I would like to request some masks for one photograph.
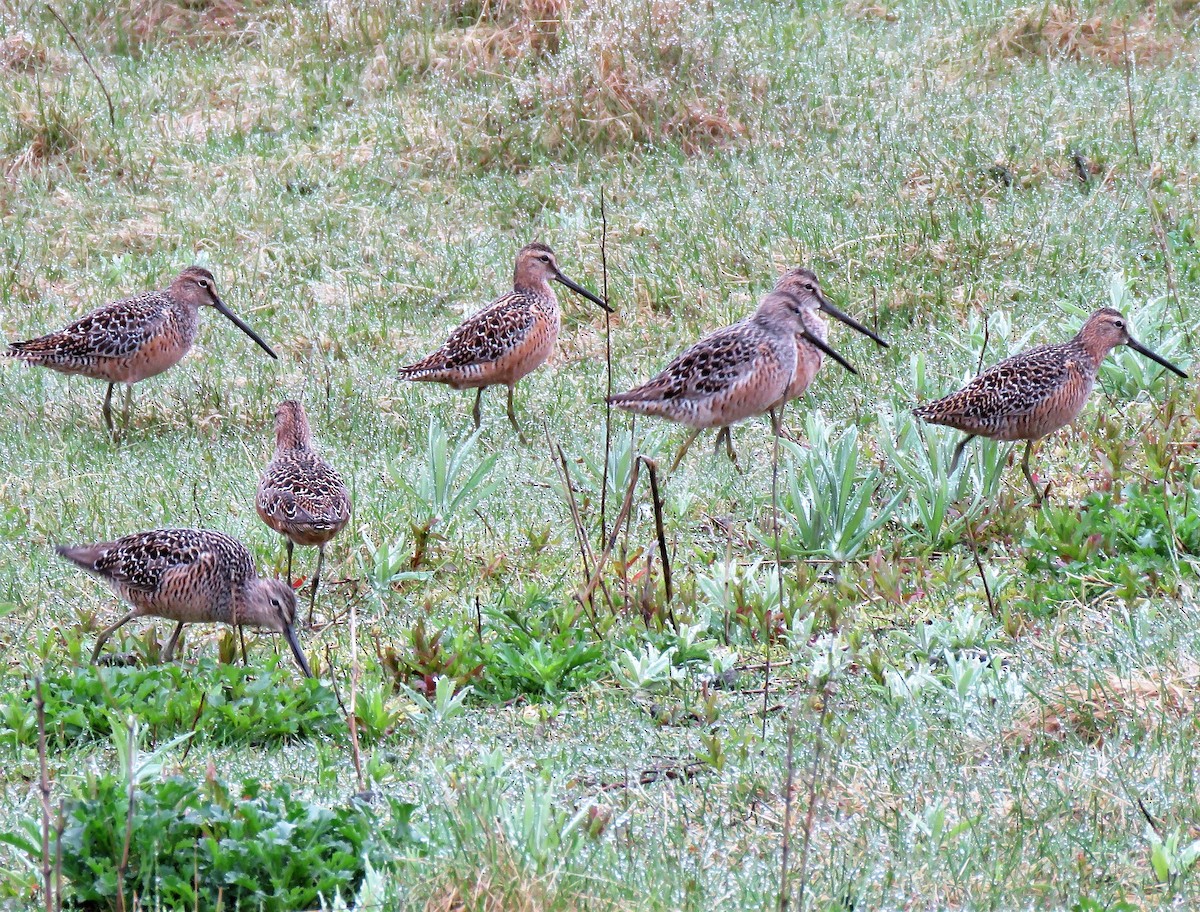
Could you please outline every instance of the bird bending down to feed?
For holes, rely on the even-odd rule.
[[[797,367],[797,339],[812,346],[855,374],[856,370],[810,327],[818,310],[824,310],[881,343],[877,336],[829,303],[821,293],[814,274],[807,270],[793,270],[794,281],[787,281],[766,295],[752,316],[709,334],[671,361],[657,376],[630,391],[612,396],[609,401],[619,408],[639,414],[664,418],[693,428],[670,467],[676,469],[690,445],[704,429],[719,428],[716,446],[724,439],[729,459],[737,466],[729,428],[737,421],[770,412],[774,428],[779,429],[778,409],[786,401]]]
[[[325,546],[350,520],[352,509],[350,495],[340,475],[313,450],[311,430],[303,407],[298,401],[288,400],[281,403],[275,414],[276,449],[273,458],[261,476],[257,490],[256,507],[259,516],[270,528],[285,537],[288,563],[287,580],[292,583],[292,558],[294,545],[318,547],[318,563],[312,582],[308,624],[312,623]]]
[[[1091,315],[1074,338],[1064,343],[1041,345],[998,362],[951,395],[913,409],[914,414],[926,421],[954,428],[967,434],[954,451],[950,471],[955,471],[965,446],[976,436],[1003,441],[1026,441],[1021,468],[1040,506],[1045,496],[1034,481],[1028,462],[1035,443],[1074,420],[1083,408],[1094,387],[1101,363],[1113,348],[1123,344],[1186,379],[1187,373],[1132,338],[1125,316],[1112,308],[1102,308]]]
[[[561,271],[552,250],[544,244],[532,243],[521,249],[516,258],[512,291],[502,296],[458,326],[439,349],[416,363],[400,369],[399,374],[403,379],[444,383],[455,389],[478,389],[472,415],[477,429],[481,424],[481,396],[488,386],[501,384],[508,388],[507,416],[524,443],[524,438],[514,412],[513,394],[516,383],[547,360],[556,344],[561,322],[559,303],[550,283],[558,282],[607,311],[613,312],[605,301],[569,279]]]
[[[165,290],[147,292],[102,306],[56,332],[26,341],[9,343],[4,355],[66,374],[76,374],[108,382],[102,412],[110,433],[114,430],[111,407],[114,386],[118,383],[127,384],[123,421],[127,429],[133,384],[165,371],[179,362],[192,346],[198,328],[198,307],[209,306],[221,312],[272,357],[278,358],[270,346],[226,306],[218,294],[212,273],[198,265],[185,268]]]
[[[789,291],[800,296],[810,304],[818,294],[826,306],[811,306],[806,309],[804,317],[805,331],[828,345],[828,322],[822,315],[821,310],[835,314],[822,294],[816,275],[806,268],[796,268],[787,271],[780,277],[775,286],[776,291]],[[805,339],[803,333],[798,333],[795,338],[797,351],[797,364],[784,401],[776,412],[780,422],[774,429],[777,435],[784,436],[782,421],[784,408],[787,402],[801,397],[813,381],[823,362],[823,350]],[[852,321],[847,323],[872,339],[881,347],[888,348],[888,343],[856,322]],[[849,320],[846,316],[837,312],[838,319]]]
[[[58,554],[105,582],[119,596],[134,608],[100,634],[91,658],[94,663],[109,636],[135,617],[154,616],[178,622],[162,654],[165,662],[172,658],[184,623],[220,623],[261,628],[284,635],[304,676],[313,676],[294,631],[297,604],[294,590],[283,580],[258,578],[250,552],[238,541],[220,532],[186,529],[163,529],[129,535],[111,542],[56,548]]]

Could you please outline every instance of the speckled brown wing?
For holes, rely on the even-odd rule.
[[[1005,424],[1014,423],[1043,407],[1051,397],[1067,383],[1073,361],[1063,355],[1063,345],[1043,345],[1006,359],[991,367],[954,393],[912,410],[922,419],[972,433],[992,433]]]
[[[314,539],[316,545],[338,533],[350,519],[352,507],[349,493],[339,473],[311,452],[294,451],[283,454],[272,461],[260,479],[256,499],[256,507],[261,517],[269,526],[282,534],[303,537],[307,531]]]
[[[410,366],[401,368],[400,375],[411,379],[420,379],[423,374],[493,362],[517,348],[535,326],[537,301],[525,294],[515,291],[501,297],[486,308],[469,318],[454,330],[444,345],[432,354]]]
[[[10,343],[6,352],[9,356],[40,363],[66,363],[89,358],[122,358],[135,354],[166,321],[173,303],[165,293],[154,291],[108,304],[73,322],[63,329],[28,341]]]
[[[58,553],[87,571],[118,586],[141,592],[154,593],[161,591],[166,576],[172,571],[191,565],[208,553],[216,557],[215,563],[228,570],[235,584],[254,575],[252,558],[244,546],[222,533],[182,529],[166,529],[133,534],[111,542],[83,546],[58,548]]]
[[[756,334],[747,331],[747,324],[740,323],[715,332],[701,340],[671,361],[657,376],[627,392],[611,397],[614,404],[621,405],[643,400],[674,401],[691,398],[705,398],[734,389],[741,382],[753,374],[754,364],[759,357],[771,354],[767,343]]]

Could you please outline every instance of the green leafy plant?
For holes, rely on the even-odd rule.
[[[392,478],[415,499],[421,518],[411,522],[413,540],[410,567],[415,570],[424,562],[430,542],[436,537],[444,538],[450,534],[462,513],[490,495],[498,485],[499,481],[488,481],[497,460],[497,453],[478,459],[476,453],[480,432],[476,432],[465,438],[451,451],[445,429],[435,418],[431,418],[427,435],[424,469],[415,486],[409,482],[404,471],[394,462],[391,467]]]
[[[173,665],[144,668],[82,668],[47,677],[44,682],[48,741],[58,748],[106,736],[110,730],[109,712],[134,716],[155,741],[194,729],[200,739],[220,743],[270,744],[305,739],[341,730],[335,695],[316,679],[297,679],[289,664],[272,658],[263,669],[247,669],[204,660],[189,668]],[[25,690],[23,697],[8,704],[1,718],[2,736],[29,746],[37,741],[31,688]]]
[[[877,468],[860,469],[860,449],[857,426],[851,425],[835,439],[823,418],[815,410],[806,417],[806,432],[810,448],[806,451],[790,441],[783,442],[787,454],[780,474],[787,480],[780,503],[781,548],[786,555],[822,555],[841,561],[853,560],[863,551],[871,534],[887,521],[904,495],[903,490],[877,508],[872,500],[883,480]]]

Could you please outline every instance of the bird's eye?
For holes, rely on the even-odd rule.
[[[1125,327],[1125,323],[1121,320],[1115,320],[1114,323],[1115,327],[1119,329],[1123,329]]]
[[[810,283],[806,283],[804,287],[809,291],[811,292],[815,291],[815,287],[814,285]]]
[[[551,262],[550,261],[550,257],[546,255],[542,255],[540,258],[542,262],[547,263]]]
[[[198,279],[197,283],[199,287],[207,289],[209,286],[209,282],[204,279]]]

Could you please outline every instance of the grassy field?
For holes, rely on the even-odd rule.
[[[280,351],[273,363],[216,314],[204,313],[197,347],[179,367],[136,388],[132,427],[114,443],[99,417],[103,384],[7,364],[0,382],[0,906],[44,909],[35,677],[44,680],[51,842],[67,904],[85,908],[545,910],[1190,909],[1200,900],[1197,605],[1200,483],[1198,391],[1124,349],[1109,358],[1093,401],[1073,427],[1047,440],[1034,464],[1052,495],[1039,513],[1006,446],[974,442],[965,472],[946,478],[955,432],[917,425],[907,411],[1029,343],[1067,339],[1089,311],[1112,302],[1130,316],[1141,340],[1189,370],[1200,288],[1200,17],[1191,1],[1081,3],[678,0],[444,0],[406,5],[310,4],[64,0],[54,5],[0,1],[0,324],[7,340],[37,336],[106,301],[159,286],[191,262],[213,269],[225,300]],[[669,601],[645,473],[592,599],[576,597],[623,500],[637,453],[669,463],[680,429],[614,414],[605,474],[606,323],[596,308],[563,292],[564,328],[556,357],[518,387],[517,408],[532,441],[519,446],[493,390],[473,437],[470,394],[396,380],[394,370],[433,349],[460,320],[509,287],[514,253],[532,239],[550,243],[569,277],[600,290],[606,253],[614,388],[642,381],[700,334],[744,316],[786,266],[814,267],[831,299],[893,341],[886,351],[839,327],[832,338],[861,376],[828,365],[785,421],[800,444],[783,443],[773,499],[773,439],[766,419],[734,430],[744,474],[699,442],[676,473],[660,476],[672,588]],[[109,645],[138,666],[95,669],[86,664],[96,635],[119,610],[105,588],[54,557],[53,546],[175,524],[223,530],[248,543],[265,572],[283,573],[283,545],[254,515],[253,488],[271,453],[274,405],[303,396],[321,449],[350,484],[356,515],[328,552],[317,628],[300,634],[320,682],[301,682],[282,642],[250,638],[251,672],[236,667],[228,631],[194,628],[179,668],[156,662],[166,624],[130,624]],[[353,696],[361,773],[346,721]],[[581,560],[572,501],[589,545]]]

